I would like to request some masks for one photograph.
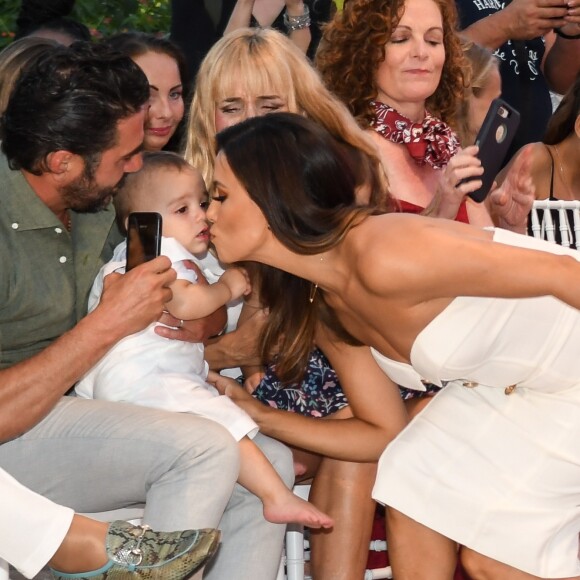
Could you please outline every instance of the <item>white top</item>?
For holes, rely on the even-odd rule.
[[[216,389],[205,381],[209,367],[204,359],[204,344],[167,339],[156,334],[154,330],[159,323],[153,323],[143,330],[121,340],[80,380],[74,389],[79,397],[96,398],[117,401],[123,401],[176,412],[189,412],[204,416],[223,424],[237,440],[246,435],[252,436],[259,430],[253,420],[227,397],[219,395]],[[162,237],[161,253],[170,258],[178,279],[186,279],[193,283],[197,280],[196,273],[182,263],[187,260],[199,261],[174,239]],[[126,261],[126,243],[122,242],[115,250],[111,261],[102,268],[94,283],[89,299],[89,311],[97,307],[103,288],[104,277],[112,272],[124,272]]]

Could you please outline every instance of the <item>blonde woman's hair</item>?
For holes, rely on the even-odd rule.
[[[469,83],[465,88],[463,99],[460,101],[456,115],[456,128],[460,142],[463,147],[473,144],[476,136],[473,132],[469,125],[469,116],[472,96],[478,97],[487,86],[492,72],[498,70],[499,62],[492,51],[466,38],[462,38],[462,46],[469,65]]]
[[[345,106],[325,88],[318,73],[300,50],[286,36],[272,29],[241,28],[225,36],[214,45],[201,64],[197,77],[194,94],[189,114],[185,159],[201,172],[208,188],[211,182],[216,154],[216,130],[215,121],[216,103],[225,98],[237,95],[240,91],[252,95],[277,94],[286,99],[289,111],[303,114],[322,125],[336,138],[364,152],[369,158],[374,171],[380,173],[382,184],[381,196],[387,196],[387,182],[377,157],[374,143],[366,133],[361,130]]]
[[[4,113],[15,85],[22,71],[41,55],[52,48],[60,46],[56,41],[50,39],[38,37],[25,37],[11,43],[0,52],[0,116]]]

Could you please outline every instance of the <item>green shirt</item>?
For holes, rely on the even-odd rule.
[[[86,314],[88,294],[94,279],[102,265],[108,261],[116,244],[122,240],[115,224],[113,206],[94,214],[72,213],[72,233],[68,232],[52,211],[42,202],[29,185],[20,171],[10,171],[5,157],[0,154],[0,368],[5,368],[36,354],[72,327]]]

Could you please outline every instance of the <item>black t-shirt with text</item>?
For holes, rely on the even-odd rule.
[[[494,51],[500,62],[500,70],[502,81],[502,97],[521,113],[520,127],[508,154],[508,158],[526,143],[542,140],[547,122],[552,112],[550,93],[544,76],[540,68],[545,51],[545,45],[542,37],[537,37],[530,40],[514,42],[510,40]],[[460,21],[460,30],[480,20],[503,9],[509,3],[504,0],[456,0]]]

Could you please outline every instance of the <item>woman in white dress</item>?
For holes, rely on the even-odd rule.
[[[262,343],[265,351],[276,344],[283,355],[279,372],[292,374],[302,363],[313,336],[345,379],[345,390],[356,417],[351,420],[313,422],[297,417],[293,429],[303,428],[305,441],[316,441],[321,453],[352,460],[372,461],[383,451],[373,497],[388,506],[390,558],[397,580],[450,579],[454,573],[457,543],[462,545],[468,570],[475,579],[580,578],[577,537],[580,526],[580,365],[577,354],[580,341],[580,254],[511,233],[411,215],[371,215],[371,210],[354,206],[354,178],[345,157],[345,147],[310,120],[284,112],[249,120],[219,134],[213,200],[208,212],[213,242],[224,262],[255,261],[289,272],[285,277],[265,277],[260,293],[270,309],[269,326]],[[424,390],[423,380],[444,385],[442,392],[409,424],[396,384]],[[272,409],[260,409],[225,379],[216,378],[217,386],[245,407],[258,423],[272,421]],[[527,183],[529,168],[524,156],[511,176],[515,187]]]

